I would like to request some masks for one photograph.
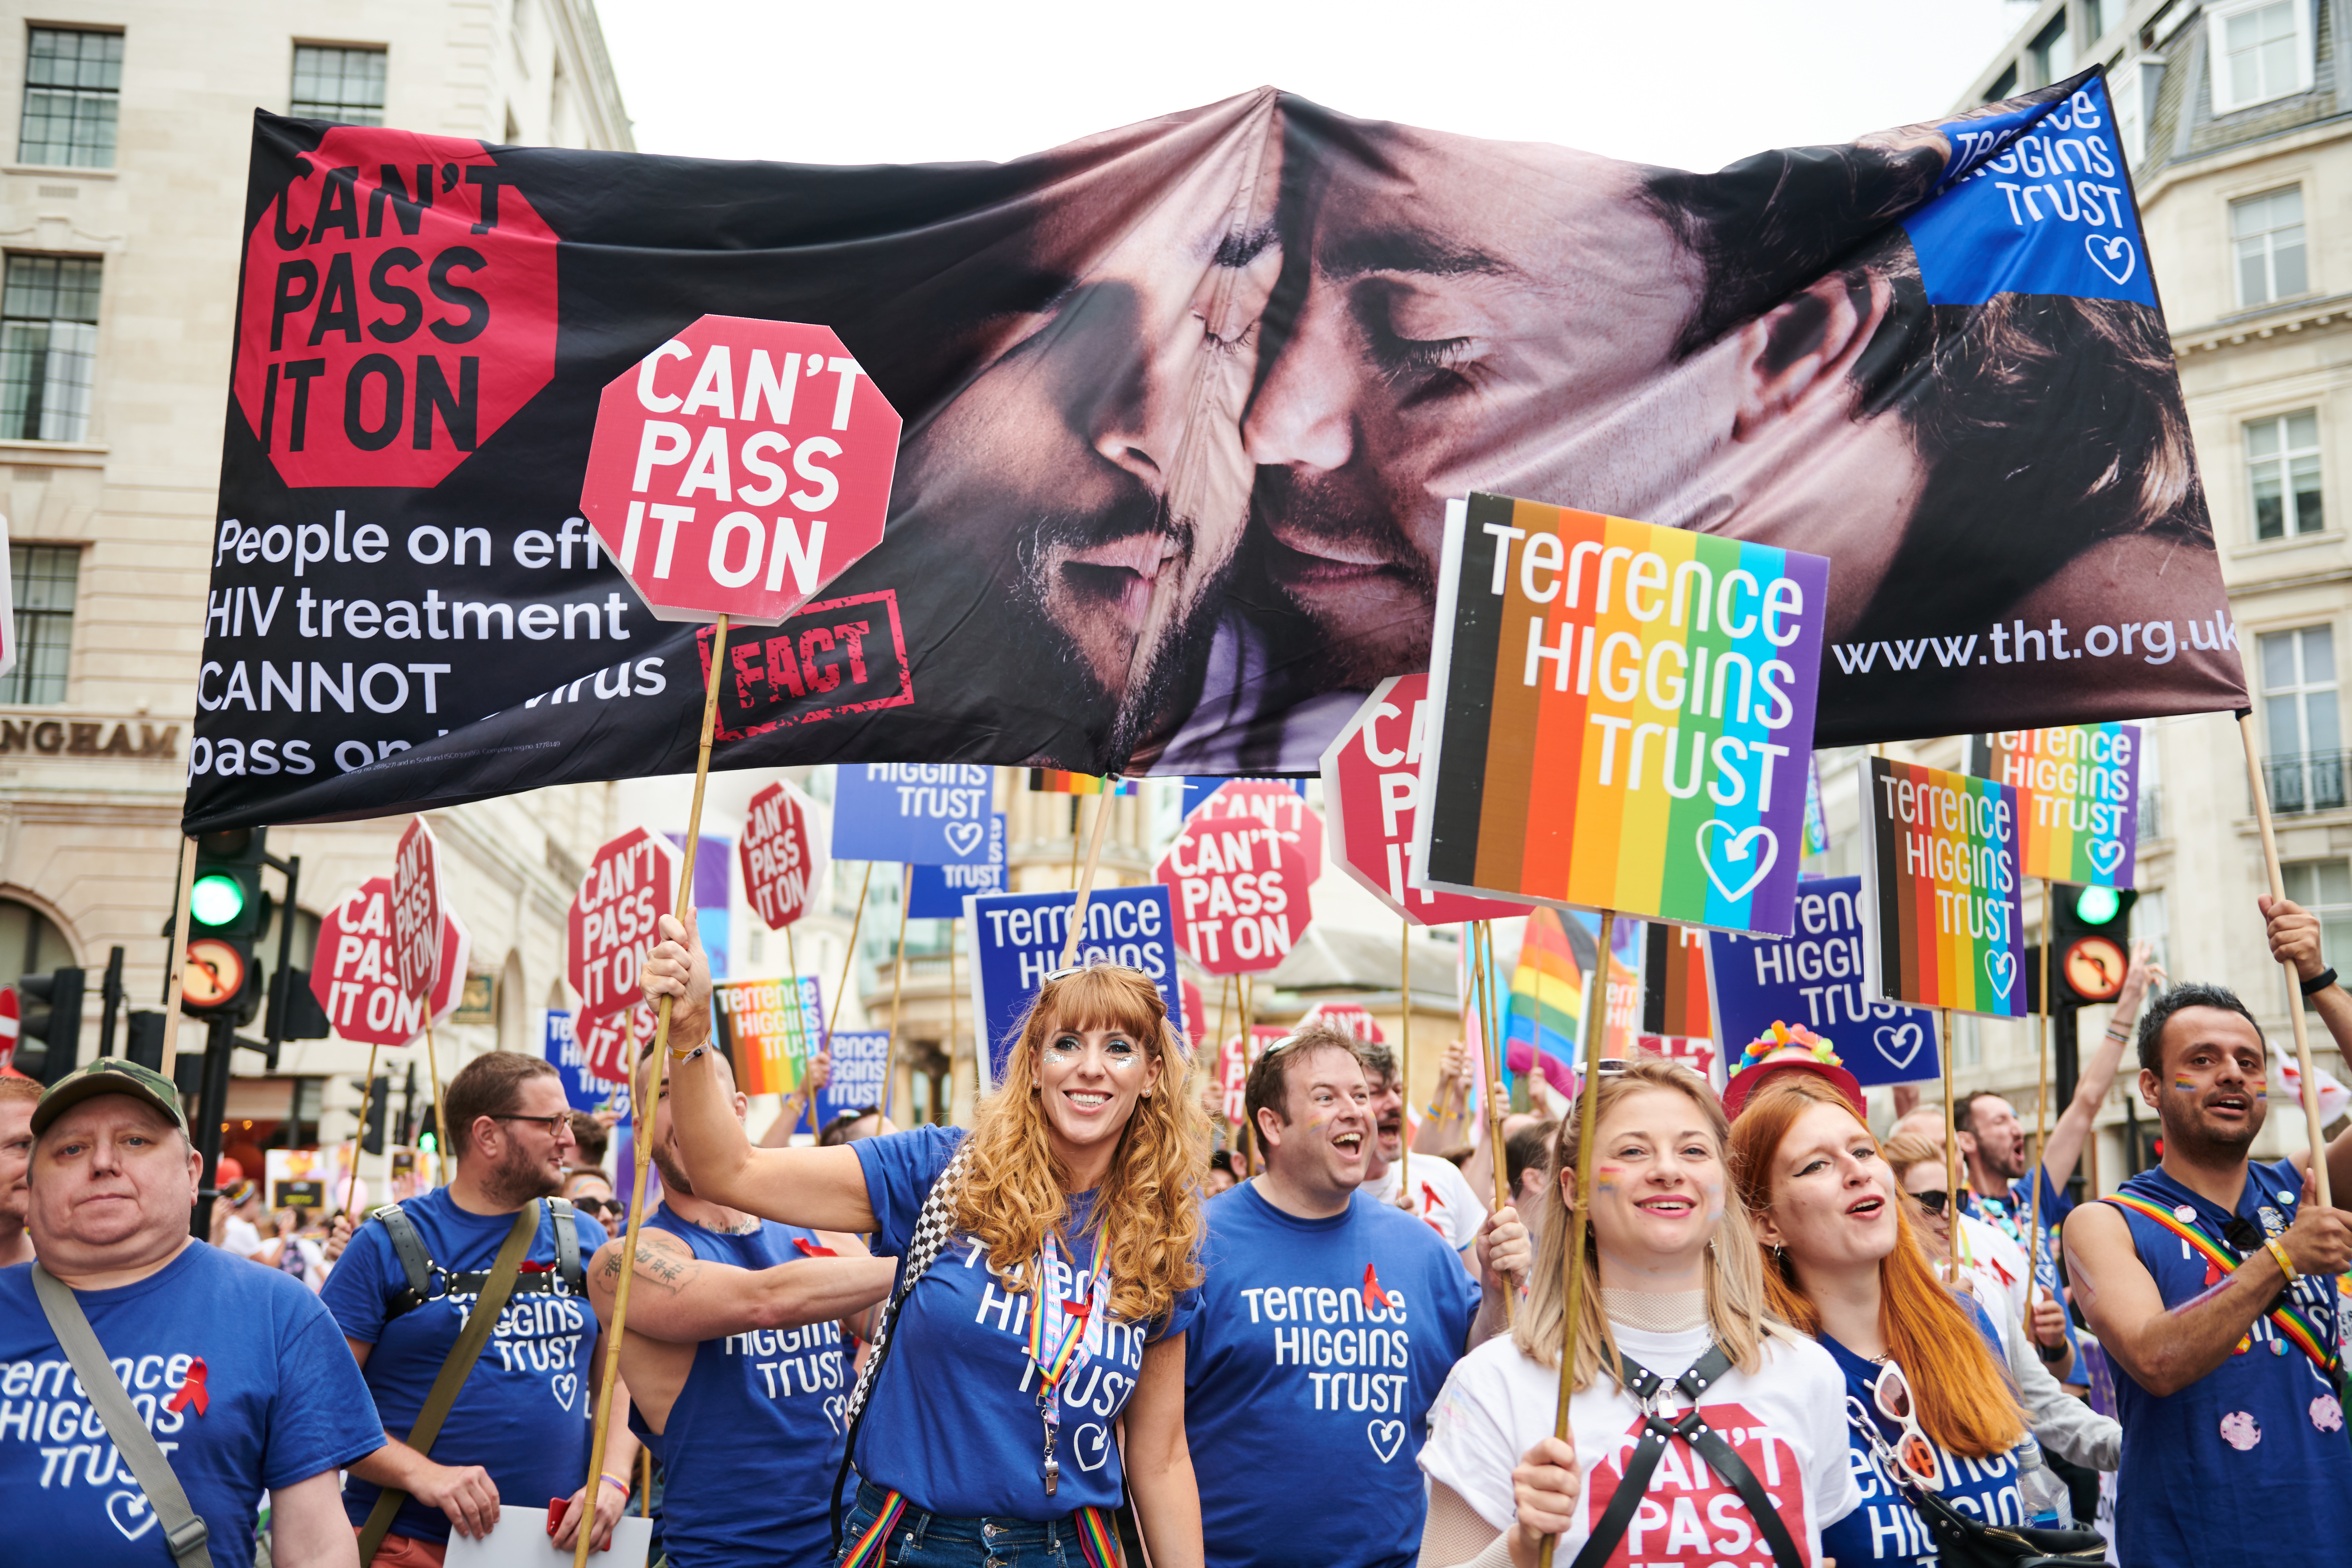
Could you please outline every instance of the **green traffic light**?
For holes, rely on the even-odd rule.
[[[228,924],[242,915],[246,906],[246,892],[237,879],[229,875],[215,873],[198,878],[192,890],[191,908],[194,920],[198,925],[217,927]]]
[[[2093,926],[2104,925],[2116,918],[2120,909],[2120,900],[2115,889],[2102,886],[2090,886],[2084,889],[2078,897],[2075,913],[2083,923]]]

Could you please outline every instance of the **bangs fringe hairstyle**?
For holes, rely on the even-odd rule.
[[[1969,1312],[1936,1277],[1916,1242],[1898,1194],[1890,1198],[1897,1223],[1897,1244],[1880,1264],[1882,1334],[1892,1359],[1901,1365],[1916,1395],[1919,1423],[1930,1437],[1953,1454],[1986,1460],[2017,1445],[2025,1430],[2007,1369],[1995,1361]],[[1732,1169],[1743,1202],[1756,1215],[1769,1212],[1777,1154],[1792,1124],[1817,1105],[1832,1105],[1853,1116],[1852,1107],[1835,1087],[1811,1072],[1780,1075],[1751,1095],[1732,1131]],[[1765,1257],[1759,1246],[1767,1300],[1775,1315],[1809,1335],[1820,1336],[1821,1316],[1796,1283],[1793,1265]],[[1877,1142],[1859,1118],[1853,1120],[1876,1151]]]
[[[1698,1107],[1727,1170],[1722,1216],[1704,1266],[1707,1317],[1717,1342],[1737,1368],[1750,1374],[1760,1367],[1762,1342],[1775,1330],[1766,1321],[1759,1255],[1748,1220],[1730,1185],[1727,1121],[1718,1100],[1706,1082],[1685,1065],[1643,1056],[1622,1070],[1596,1079],[1596,1152],[1612,1112],[1629,1096],[1648,1089],[1664,1089],[1682,1094]],[[1563,1334],[1566,1289],[1562,1272],[1571,1223],[1560,1179],[1554,1179],[1541,1203],[1538,1248],[1529,1294],[1512,1331],[1519,1352],[1540,1365],[1557,1368]],[[1601,1302],[1597,1237],[1588,1225],[1583,1256],[1578,1264],[1581,1278],[1573,1387],[1580,1391],[1591,1384],[1604,1345],[1615,1361],[1615,1341]],[[1581,1107],[1580,1098],[1559,1121],[1552,1152],[1552,1169],[1565,1176],[1574,1175]]]
[[[1025,1018],[998,1089],[980,1102],[970,1141],[976,1167],[961,1195],[954,1227],[987,1246],[991,1267],[1015,1293],[1027,1293],[1031,1270],[1049,1233],[1067,1236],[1068,1205],[1063,1184],[1069,1175],[1051,1152],[1036,1066],[1045,1040],[1062,1032],[1102,1028],[1123,1032],[1161,1062],[1160,1079],[1149,1099],[1139,1100],[1115,1147],[1088,1228],[1097,1232],[1098,1265],[1107,1258],[1113,1280],[1112,1311],[1123,1321],[1150,1321],[1168,1315],[1179,1293],[1199,1285],[1204,1226],[1199,1203],[1209,1139],[1195,1097],[1184,1091],[1188,1067],[1158,991],[1140,973],[1097,966],[1046,984]]]

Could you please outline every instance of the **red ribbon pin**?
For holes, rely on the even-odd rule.
[[[1363,1289],[1364,1304],[1367,1310],[1377,1310],[1386,1305],[1385,1293],[1378,1280],[1374,1265],[1368,1263],[1365,1274]]]
[[[806,1258],[830,1258],[838,1256],[835,1250],[814,1243],[805,1238],[794,1237],[793,1244]]]
[[[208,1392],[206,1386],[206,1365],[200,1357],[191,1362],[179,1389],[166,1405],[168,1412],[179,1413],[193,1403],[199,1416],[206,1415],[208,1410]]]

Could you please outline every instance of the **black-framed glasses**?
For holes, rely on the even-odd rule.
[[[518,1113],[493,1113],[490,1118],[497,1121],[525,1121],[541,1124],[553,1136],[560,1136],[562,1131],[569,1128],[571,1117],[567,1114],[546,1116]]]
[[[1949,1194],[1947,1190],[1932,1189],[1908,1194],[1928,1213],[1939,1215],[1945,1214],[1949,1204]]]

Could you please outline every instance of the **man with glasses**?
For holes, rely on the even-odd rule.
[[[495,1051],[471,1061],[445,1087],[441,1108],[456,1170],[448,1186],[376,1212],[353,1237],[321,1292],[362,1369],[389,1440],[351,1470],[343,1502],[354,1527],[364,1523],[383,1488],[407,1493],[373,1562],[400,1568],[441,1563],[450,1531],[478,1538],[498,1522],[501,1500],[569,1499],[555,1543],[569,1552],[586,1506],[593,1507],[592,1544],[604,1549],[624,1505],[639,1444],[625,1427],[626,1390],[615,1384],[604,1478],[586,1478],[601,1332],[579,1286],[581,1262],[608,1239],[604,1228],[556,1198],[574,1149],[566,1098],[557,1069],[540,1057]],[[520,1210],[547,1199],[508,1305],[459,1392],[427,1457],[400,1439],[411,1430]],[[429,1261],[427,1300],[417,1301],[397,1227],[405,1227]],[[559,1243],[559,1223],[573,1230]]]
[[[2248,1155],[2266,1120],[2267,1049],[2260,1028],[2240,998],[2216,984],[2183,984],[2156,998],[2138,1028],[2139,1094],[2162,1121],[2161,1164],[2130,1178],[2114,1196],[2083,1205],[2064,1223],[2063,1246],[2074,1293],[2112,1365],[2124,1443],[2116,1485],[2115,1552],[2123,1564],[2240,1564],[2319,1562],[2338,1555],[2352,1521],[2352,1459],[2337,1378],[2342,1347],[2337,1277],[2352,1263],[2352,1215],[2320,1203],[2305,1156],[2257,1164]],[[2291,965],[2338,1047],[2352,1048],[2352,1003],[2322,957],[2319,920],[2283,899],[2263,899],[2273,956]],[[2352,1132],[2324,1149],[2335,1204],[2352,1194]]]

